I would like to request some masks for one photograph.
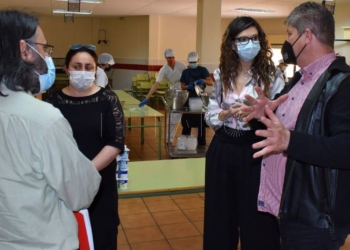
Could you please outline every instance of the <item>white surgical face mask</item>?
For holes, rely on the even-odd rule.
[[[70,76],[69,79],[72,86],[72,87],[78,91],[84,91],[90,88],[92,85],[95,79],[95,73],[97,72],[81,71],[69,71]]]
[[[247,62],[251,62],[256,56],[259,52],[261,48],[260,45],[260,43],[253,43],[250,39],[248,43],[248,44],[243,45],[239,43],[237,45],[237,52],[240,58]]]

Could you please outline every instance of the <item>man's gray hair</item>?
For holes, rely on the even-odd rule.
[[[324,7],[320,4],[315,2],[305,2],[296,7],[290,14],[283,24],[290,25],[298,30],[299,35],[303,33],[306,29],[310,29],[320,42],[333,48],[334,47],[335,33],[335,22],[332,13],[328,9]]]

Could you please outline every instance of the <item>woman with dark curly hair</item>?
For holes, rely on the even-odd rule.
[[[205,117],[207,124],[216,132],[206,154],[205,190],[204,244],[204,250],[210,250],[223,249],[227,250],[236,249],[240,238],[241,250],[273,250],[280,249],[278,227],[274,217],[266,213],[257,212],[257,199],[260,177],[261,159],[253,159],[253,153],[252,144],[260,140],[255,134],[255,130],[260,126],[258,121],[247,123],[242,120],[244,114],[239,113],[239,108],[243,105],[249,105],[244,96],[248,94],[256,97],[255,86],[260,86],[267,97],[271,98],[284,87],[283,76],[276,73],[276,68],[272,60],[272,53],[265,33],[257,21],[250,17],[238,17],[231,22],[223,35],[219,69],[214,71],[215,81],[208,108]]]

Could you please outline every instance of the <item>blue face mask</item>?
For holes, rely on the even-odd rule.
[[[43,92],[49,89],[53,84],[55,80],[55,75],[56,69],[53,61],[51,57],[47,56],[45,56],[45,59],[44,59],[48,68],[48,72],[46,74],[40,75],[39,74],[40,89],[38,93],[34,93],[37,94]]]
[[[239,57],[243,60],[247,62],[251,62],[256,56],[259,52],[261,47],[260,48],[260,43],[253,43],[250,39],[248,43],[248,44],[243,45],[239,43],[235,45],[237,45],[237,53]]]
[[[40,89],[39,90],[37,93],[31,93],[34,95],[41,93],[49,89],[53,84],[55,80],[55,76],[56,69],[53,61],[51,57],[49,56],[45,56],[45,58],[33,47],[29,44],[27,43],[32,49],[38,53],[43,60],[45,60],[48,70],[46,74],[39,75],[41,74],[37,73],[39,76]]]
[[[194,69],[198,67],[198,63],[189,63],[189,67],[192,69]]]

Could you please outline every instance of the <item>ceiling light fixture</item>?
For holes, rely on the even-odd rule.
[[[66,14],[90,14],[93,12],[90,10],[80,10],[80,12],[68,11],[69,10],[59,9],[53,9],[53,13]]]
[[[68,11],[73,12],[80,12],[80,0],[68,0],[67,9]]]
[[[64,21],[65,23],[70,22],[74,23],[74,14],[64,14]]]
[[[89,3],[98,4],[103,3],[103,0],[82,0],[79,2],[84,3]],[[55,0],[58,1],[62,1],[66,2],[69,0]]]
[[[250,12],[259,13],[268,14],[274,12],[273,10],[268,10],[258,9],[242,8],[237,8],[233,10],[236,10],[234,11]]]

